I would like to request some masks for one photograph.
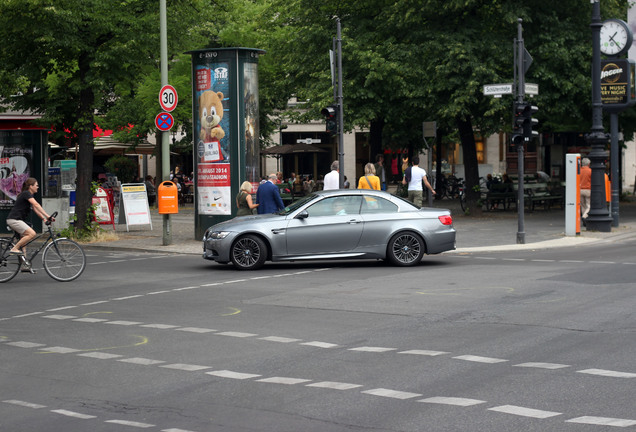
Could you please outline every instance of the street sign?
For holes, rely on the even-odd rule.
[[[320,143],[322,142],[321,139],[307,138],[305,139],[296,139],[297,143],[303,143],[307,144]]]
[[[537,84],[531,83],[527,83],[526,81],[525,86],[525,94],[528,95],[538,95],[539,93],[539,85]]]
[[[178,96],[176,90],[172,85],[166,85],[161,88],[159,95],[159,101],[161,108],[165,111],[169,112],[173,111],[176,107],[178,102]]]
[[[167,131],[171,129],[174,124],[174,119],[171,114],[166,112],[162,112],[157,115],[155,119],[155,124],[157,128],[161,131]]]
[[[504,94],[513,94],[513,83],[504,83],[502,84],[491,84],[483,86],[483,94],[486,96],[492,96],[499,97]]]
[[[424,122],[423,123],[423,135],[424,139],[427,137],[436,137],[436,132],[437,130],[435,121],[426,121]]]

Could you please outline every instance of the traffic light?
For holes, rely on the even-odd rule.
[[[529,141],[534,138],[538,137],[539,133],[532,128],[538,124],[538,119],[533,118],[533,114],[537,112],[538,108],[526,102],[515,102],[514,107],[513,133],[511,139],[511,143],[513,147],[523,144],[524,141]]]
[[[526,104],[524,111],[524,117],[523,134],[526,139],[530,140],[539,136],[539,133],[533,129],[538,123],[537,119],[532,117],[538,111],[538,107],[534,106],[530,104]]]
[[[326,107],[321,110],[321,114],[325,116],[326,120],[326,131],[330,133],[330,135],[337,135],[338,131],[338,120],[337,116],[338,112],[338,105],[331,105]]]

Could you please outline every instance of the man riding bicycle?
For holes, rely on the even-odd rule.
[[[26,222],[31,210],[31,209],[44,221],[52,221],[56,220],[48,215],[34,197],[37,192],[39,187],[38,182],[35,178],[29,176],[22,187],[22,191],[17,197],[15,203],[6,220],[7,225],[16,233],[20,234],[21,238],[9,252],[12,255],[25,256],[25,245],[35,238],[36,232]]]

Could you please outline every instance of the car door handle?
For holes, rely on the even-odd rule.
[[[348,221],[348,224],[358,224],[362,222],[361,220],[353,219],[352,219]]]

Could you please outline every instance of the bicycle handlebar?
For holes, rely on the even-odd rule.
[[[57,216],[58,212],[57,211],[52,214],[51,214],[45,223],[50,226],[52,222],[55,218]]]

